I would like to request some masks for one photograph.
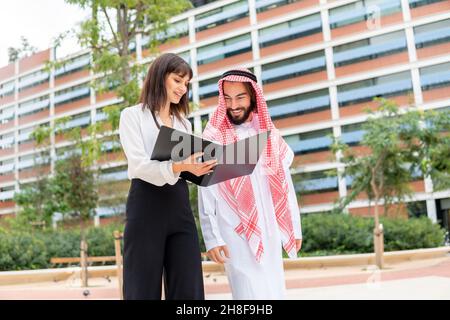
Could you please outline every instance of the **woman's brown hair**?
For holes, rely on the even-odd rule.
[[[159,112],[168,99],[165,84],[167,76],[171,73],[175,73],[182,77],[189,75],[189,79],[191,79],[193,75],[192,69],[190,67],[181,57],[171,53],[167,53],[161,55],[153,61],[149,69],[141,92],[140,101],[144,110],[146,108],[153,112]],[[180,100],[178,104],[170,103],[170,113],[176,116],[177,119],[184,124],[183,117],[189,115],[189,104],[188,100],[189,94],[189,87]]]

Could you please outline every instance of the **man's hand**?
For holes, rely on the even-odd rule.
[[[295,240],[296,242],[296,247],[297,253],[301,250],[302,244],[302,239],[297,239]]]
[[[224,257],[229,258],[230,258],[229,252],[227,246],[225,245],[223,246],[219,246],[212,249],[207,252],[208,257],[212,260],[217,263],[223,264],[225,261]]]

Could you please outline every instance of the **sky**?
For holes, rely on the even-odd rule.
[[[74,27],[81,21],[88,16],[88,12],[82,10],[76,6],[67,4],[62,0],[0,0],[0,68],[8,64],[8,56],[7,51],[8,47],[20,47],[20,37],[23,36],[29,40],[29,43],[40,50],[49,48],[54,38],[65,31]],[[66,41],[65,51],[70,52],[75,52],[80,49],[75,41]]]

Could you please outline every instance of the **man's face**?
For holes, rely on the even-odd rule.
[[[249,93],[246,87],[243,82],[238,82],[224,81],[223,86],[224,95],[226,104],[227,114],[228,117],[231,122],[236,125],[239,125],[251,119],[249,119],[252,112],[251,103],[251,98]]]

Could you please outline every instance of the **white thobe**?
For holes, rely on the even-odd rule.
[[[285,286],[282,253],[281,237],[276,218],[268,179],[263,173],[259,162],[250,177],[258,213],[258,225],[261,230],[264,252],[258,264],[246,240],[234,231],[240,222],[238,215],[231,208],[220,194],[218,185],[207,187],[199,187],[199,206],[200,222],[207,251],[218,246],[227,245],[231,258],[226,259],[225,268],[232,293],[233,299],[285,299]],[[283,164],[289,189],[288,198],[289,207],[292,217],[295,239],[302,239],[299,207],[289,168],[293,159],[293,152],[289,148],[289,152]],[[255,115],[251,121],[235,127],[237,136],[240,140],[258,133],[255,129],[258,125],[257,116]]]

